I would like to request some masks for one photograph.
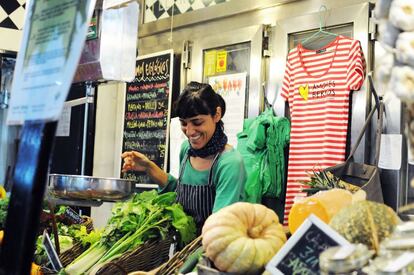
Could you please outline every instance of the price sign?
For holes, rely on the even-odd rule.
[[[81,224],[85,222],[85,220],[77,213],[72,209],[69,207],[68,206],[64,213],[65,218],[69,219],[72,223],[79,224]]]
[[[148,158],[156,163],[161,169],[166,170],[168,146],[171,100],[173,53],[171,50],[144,56],[138,58],[136,64],[136,75],[135,80],[127,85],[124,116],[123,148],[122,152],[135,150],[145,154]],[[129,171],[123,174],[123,178],[134,180],[138,184],[152,184],[151,179],[143,172]]]
[[[273,275],[281,275],[285,274],[298,275],[315,275],[320,274],[319,265],[319,255],[325,250],[330,247],[339,245],[348,246],[351,244],[335,231],[315,216],[311,215],[298,229],[287,242],[283,247],[272,259],[266,266],[266,270]]]
[[[43,235],[43,245],[54,270],[58,271],[62,269],[63,269],[63,267],[58,256],[54,247],[50,239],[49,235],[46,230],[44,230]]]
[[[28,6],[25,24],[23,28],[23,38],[17,58],[12,86],[9,110],[7,120],[8,124],[21,124],[25,121],[55,121],[59,119],[77,67],[84,43],[89,22],[92,15],[96,0],[87,0],[83,1],[73,0],[37,0],[35,1],[27,1]]]

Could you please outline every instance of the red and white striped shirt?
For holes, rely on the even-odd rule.
[[[287,219],[295,197],[306,196],[301,190],[302,185],[299,181],[309,180],[308,173],[315,169],[321,169],[344,162],[349,114],[349,96],[351,90],[359,90],[363,84],[365,71],[365,61],[359,41],[338,35],[335,40],[319,50],[307,50],[300,44],[289,52],[282,88],[282,96],[289,104],[291,119],[291,130],[288,169],[288,173],[284,220],[284,224],[287,224]]]

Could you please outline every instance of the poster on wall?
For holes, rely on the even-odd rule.
[[[245,109],[246,82],[247,78],[247,74],[246,72],[240,73],[221,75],[219,76],[209,77],[208,83],[212,86],[215,91],[222,96],[226,103],[226,111],[223,120],[226,133],[228,137],[228,143],[236,147],[237,145],[237,134],[243,130],[243,125]]]
[[[59,119],[79,60],[86,36],[88,26],[95,4],[95,0],[82,1],[72,0],[39,0],[37,1],[29,1],[27,19],[24,27],[23,37],[17,59],[11,92],[10,107],[7,119],[7,124],[21,124],[25,121],[54,121]]]
[[[169,132],[169,125],[171,105],[171,94],[173,75],[173,51],[170,50],[138,57],[136,63],[136,75],[134,81],[126,85],[126,90],[122,147],[122,152],[135,150],[142,153],[157,164],[162,169],[166,172]],[[149,177],[143,172],[129,171],[122,174],[120,177],[136,181],[137,187],[150,184],[153,185]]]

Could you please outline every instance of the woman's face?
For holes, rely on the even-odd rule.
[[[181,128],[183,132],[187,137],[193,149],[200,149],[204,147],[214,134],[215,130],[216,124],[221,118],[221,113],[220,115],[218,111],[215,116],[207,115],[198,115],[190,118],[182,119],[180,117]]]

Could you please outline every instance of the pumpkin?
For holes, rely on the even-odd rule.
[[[286,241],[286,236],[277,216],[274,211],[262,205],[243,202],[237,202],[220,210],[208,217],[202,229],[202,244],[206,255],[214,264],[218,269],[225,272],[242,273],[250,274],[260,271],[269,261],[283,245]]]
[[[353,243],[362,243],[366,245],[371,249],[378,251],[379,245],[380,242],[391,234],[400,220],[394,211],[389,207],[380,203],[369,201],[359,201],[348,206],[339,211],[330,221],[330,226],[334,229],[349,241]]]

